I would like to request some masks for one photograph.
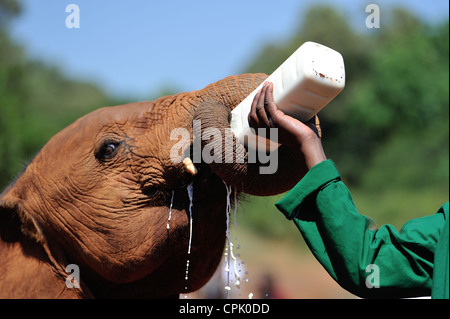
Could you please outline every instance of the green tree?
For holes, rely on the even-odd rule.
[[[0,25],[6,25],[10,20],[12,18],[19,15],[22,11],[22,7],[20,2],[17,0],[0,0]]]
[[[65,75],[57,68],[38,61],[34,61],[27,57],[24,49],[10,38],[8,29],[9,21],[21,13],[20,2],[13,0],[0,0],[0,143],[0,189],[7,185],[21,169],[46,142],[53,135],[79,117],[96,108],[110,104],[109,99],[104,92],[94,85],[89,83],[72,79]]]
[[[346,89],[319,114],[324,134],[323,143],[327,155],[335,161],[346,182],[356,194],[363,207],[378,206],[374,213],[387,211],[387,223],[398,219],[399,212],[413,210],[415,206],[409,204],[414,197],[424,198],[419,205],[432,210],[448,199],[449,167],[449,23],[428,25],[404,9],[396,8],[388,12],[384,11],[382,28],[378,29],[357,31],[347,21],[345,15],[332,7],[313,6],[300,19],[301,23],[289,41],[281,44],[266,43],[253,63],[244,71],[271,73],[305,41],[315,41],[337,50],[343,55],[346,67]],[[251,198],[245,206],[244,222],[273,235],[280,235],[286,232],[272,226],[274,207],[259,204],[260,200]]]
[[[256,59],[245,71],[271,73],[300,45],[306,41],[315,41],[335,49],[343,55],[346,67],[346,88],[320,115],[325,137],[323,141],[328,154],[337,161],[341,170],[351,183],[362,182],[361,173],[372,163],[372,159],[385,152],[394,136],[414,137],[417,142],[424,140],[416,149],[424,155],[416,157],[418,162],[410,161],[412,166],[421,164],[420,158],[427,157],[430,151],[439,155],[434,164],[445,162],[443,155],[448,151],[448,22],[442,26],[427,25],[403,9],[394,9],[377,33],[358,33],[348,23],[344,15],[330,7],[317,6],[310,8],[301,19],[302,23],[289,41],[281,45],[267,44]],[[435,131],[432,139],[427,141],[420,137],[427,136],[429,129]],[[404,184],[409,184],[409,178],[403,177]],[[438,171],[445,173],[441,163]],[[381,181],[384,174],[378,174]]]

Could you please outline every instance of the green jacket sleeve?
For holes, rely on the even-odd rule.
[[[378,228],[371,219],[358,213],[349,191],[342,181],[334,164],[330,159],[313,167],[301,181],[283,198],[275,205],[289,219],[293,219],[312,252],[333,278],[345,289],[361,297],[408,297],[430,295],[432,285],[434,252],[447,217],[440,213],[412,220],[405,224],[399,233],[392,225],[384,225]]]

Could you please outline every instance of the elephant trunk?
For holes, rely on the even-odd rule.
[[[203,101],[197,107],[194,114],[194,133],[197,139],[201,139],[203,161],[205,156],[209,159],[208,163],[213,171],[228,184],[234,186],[240,191],[251,195],[266,196],[278,194],[290,189],[303,177],[307,170],[303,155],[298,151],[285,146],[280,146],[276,151],[265,157],[263,164],[260,157],[248,153],[245,147],[238,142],[230,128],[231,110],[237,105],[267,77],[263,74],[247,74],[243,75],[230,77],[209,86],[204,89],[207,93],[203,95]],[[270,163],[265,162],[269,159]]]

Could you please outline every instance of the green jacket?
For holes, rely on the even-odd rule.
[[[311,251],[332,277],[345,289],[361,297],[413,297],[430,295],[434,298],[449,298],[449,203],[444,204],[435,214],[411,220],[405,224],[399,233],[392,225],[383,225],[377,229],[371,219],[358,213],[348,189],[341,180],[339,173],[332,161],[328,160],[313,167],[299,183],[275,205],[288,219],[292,219],[301,232]]]

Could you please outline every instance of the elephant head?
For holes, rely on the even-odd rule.
[[[200,134],[210,126],[222,131],[229,127],[230,111],[267,77],[263,74],[246,74],[230,77],[212,84],[201,90],[163,97],[153,102],[142,102],[99,109],[81,118],[54,136],[29,163],[20,175],[0,196],[0,296],[14,297],[168,297],[195,290],[207,282],[217,267],[223,251],[226,227],[225,223],[226,191],[223,181],[242,192],[260,195],[276,194],[291,188],[306,171],[302,155],[282,145],[279,149],[279,167],[276,174],[263,176],[257,172],[258,163],[210,163],[186,161],[174,161],[171,151],[178,140],[173,138],[173,129],[184,128],[191,136],[179,156],[184,157],[187,150],[191,149],[194,141],[193,120],[201,120]],[[67,288],[65,284],[69,273],[65,271],[68,264],[76,264],[80,270],[80,288]],[[233,139],[236,152],[241,152],[247,160],[246,150]],[[211,139],[202,141],[203,148],[219,141]],[[194,193],[192,207],[187,189],[190,184]],[[192,251],[187,251],[192,238]],[[191,239],[189,226],[193,226]]]

